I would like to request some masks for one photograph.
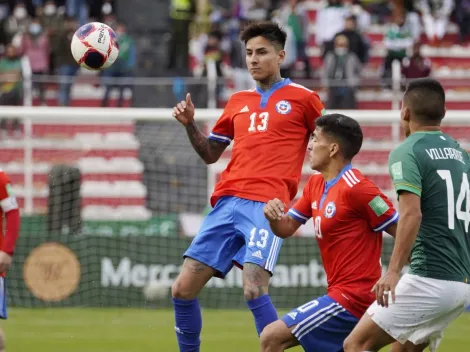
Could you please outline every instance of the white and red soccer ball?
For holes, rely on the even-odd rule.
[[[119,47],[116,35],[112,28],[105,24],[97,22],[92,22],[82,26],[75,32],[71,44],[71,51],[74,58],[79,65],[90,70],[100,70],[108,68],[114,63],[118,56],[119,52]]]

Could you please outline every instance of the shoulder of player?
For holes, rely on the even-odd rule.
[[[233,93],[232,94],[229,99],[229,101],[242,99],[247,97],[248,96],[254,96],[258,94],[255,88],[253,88],[251,89],[238,91]]]
[[[361,172],[361,171],[355,168],[353,168],[343,173],[342,177],[343,185],[345,185],[345,190],[353,192],[362,187],[371,184],[371,181],[366,178]]]
[[[305,86],[295,83],[291,82],[288,86],[291,91],[294,92],[295,96],[300,100],[308,99],[314,96],[319,99],[319,97],[316,91],[310,89],[305,87]]]

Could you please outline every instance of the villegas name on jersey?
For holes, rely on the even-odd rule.
[[[453,148],[433,148],[425,150],[428,155],[432,160],[445,159],[453,159],[459,161],[464,164],[465,164],[462,152]]]

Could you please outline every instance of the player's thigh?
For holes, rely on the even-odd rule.
[[[236,205],[234,197],[222,197],[217,203],[213,210],[208,214],[204,220],[200,230],[183,256],[194,259],[211,267],[217,271],[217,276],[223,277],[233,268],[232,259],[244,244],[244,238],[236,232],[234,226],[234,209]]]
[[[242,266],[246,263],[252,263],[257,265],[272,274],[274,270],[282,244],[282,239],[274,235],[264,214],[263,210],[265,203],[246,200],[240,200],[239,205],[236,210],[235,215],[235,227],[238,233],[244,236],[245,240],[245,247],[235,255],[234,260]]]
[[[267,351],[278,350],[281,348],[285,350],[296,346],[300,344],[291,332],[292,328],[288,328],[285,323],[281,320],[277,320],[264,328],[260,336],[261,352]]]
[[[181,270],[178,276],[172,286],[171,290],[173,298],[186,299],[195,299],[205,285],[213,276],[217,274],[217,271],[213,268],[190,257],[186,257]]]
[[[311,301],[291,311],[281,318],[299,343],[307,352],[312,351],[329,351],[334,352],[343,350],[343,342],[357,324],[359,320],[333,299],[326,295]]]
[[[463,283],[425,278],[407,274],[400,279],[395,291],[396,299],[388,308],[380,307],[375,301],[368,310],[368,314],[374,322],[395,339],[404,345],[408,341],[416,345],[430,342],[430,349],[436,348],[442,336],[442,331],[464,311],[468,286]]]
[[[378,351],[382,348],[395,342],[394,338],[386,332],[377,324],[373,321],[370,315],[366,313],[362,317],[359,322],[354,328],[344,342],[344,352],[369,351]]]

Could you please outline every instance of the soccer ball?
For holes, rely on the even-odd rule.
[[[71,42],[71,51],[74,58],[79,65],[89,70],[100,70],[108,68],[114,63],[118,56],[119,52],[119,47],[116,35],[112,28],[105,24],[97,22],[93,22],[84,25],[76,31]]]

